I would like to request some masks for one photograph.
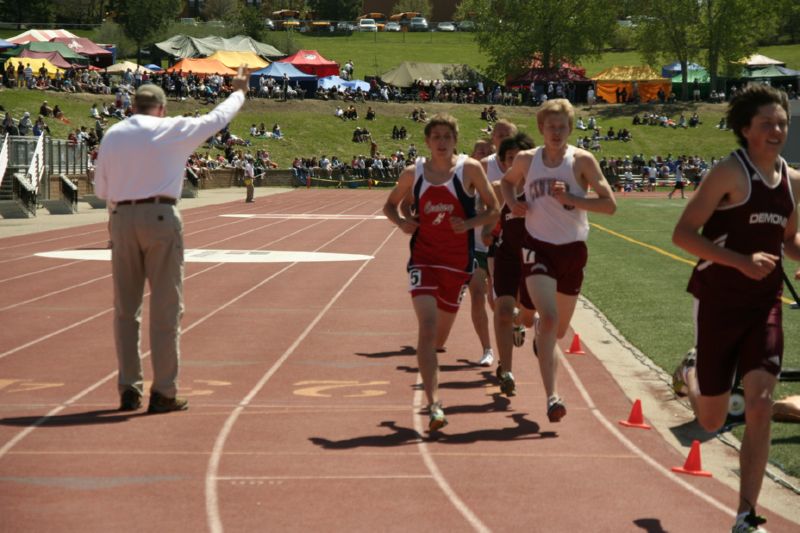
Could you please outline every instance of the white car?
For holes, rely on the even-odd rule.
[[[398,32],[402,31],[401,25],[397,22],[391,21],[386,23],[384,27],[384,31],[389,32]]]
[[[442,32],[452,32],[456,31],[456,29],[455,25],[451,22],[439,22],[436,27],[437,31]]]
[[[377,32],[378,28],[376,23],[374,19],[368,18],[364,18],[358,21],[358,31],[365,32]]]

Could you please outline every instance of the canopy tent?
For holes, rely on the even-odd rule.
[[[194,74],[203,74],[210,75],[214,74],[225,75],[235,75],[236,71],[227,67],[217,60],[208,58],[185,58],[166,70],[168,73],[179,72],[187,75],[190,71]]]
[[[17,44],[4,40],[0,39],[0,49],[11,48],[12,48],[18,45]]]
[[[63,29],[49,30],[44,30],[32,29],[8,39],[8,41],[17,44],[25,44],[31,42],[46,42],[56,38],[76,38],[77,36],[68,31]]]
[[[470,78],[479,77],[478,73],[466,65],[458,64],[404,62],[380,76],[383,82],[396,87],[410,87],[418,80],[426,81],[439,80],[448,81],[452,83],[462,82]]]
[[[759,54],[755,54],[741,59],[737,62],[744,65],[747,68],[758,68],[767,66],[772,65],[781,66],[785,66],[785,62],[770,58],[766,56]]]
[[[783,66],[773,65],[769,65],[761,68],[749,68],[743,69],[740,75],[741,78],[752,80],[758,80],[787,79],[791,78],[796,79],[800,76],[800,71],[794,70]]]
[[[164,70],[162,66],[154,64],[149,64],[144,66],[146,68],[153,72],[161,72]]]
[[[58,68],[46,59],[40,58],[28,58],[14,57],[7,60],[5,64],[6,69],[10,66],[16,70],[21,63],[25,68],[29,63],[35,76],[38,75],[39,70],[43,65],[47,70],[48,76],[52,78],[58,71],[62,71],[65,69]]]
[[[4,55],[9,56],[17,56],[21,54],[23,50],[29,50],[33,52],[41,52],[45,53],[56,52],[71,63],[81,65],[88,65],[89,61],[87,57],[74,52],[63,43],[51,42],[29,42],[29,43],[19,46],[6,52]]]
[[[710,83],[710,76],[705,68],[700,67],[700,68],[695,70],[687,69],[687,82],[692,83],[696,81],[701,84],[706,83]],[[682,83],[682,73],[679,69],[676,74],[670,77],[673,84],[678,84]]]
[[[197,38],[185,35],[177,35],[166,40],[155,44],[156,47],[173,57],[182,58],[192,58],[210,56],[219,50],[230,51],[249,51],[263,57],[274,58],[281,57],[285,54],[270,45],[257,41],[249,37],[241,35],[226,39],[218,36],[211,36],[203,38]]]
[[[663,66],[661,70],[662,77],[667,78],[672,78],[682,73],[682,67],[680,62],[675,62],[668,65]],[[687,66],[687,70],[690,74],[694,71],[705,71],[706,69],[700,65],[695,63],[689,63]]]
[[[91,59],[92,64],[100,66],[110,66],[113,62],[113,56],[112,52],[99,46],[87,38],[80,37],[68,38],[61,37],[52,39],[51,42],[62,43],[74,52]]]
[[[208,59],[213,59],[218,61],[229,68],[236,69],[241,65],[246,65],[248,70],[254,70],[266,67],[269,63],[254,53],[249,51],[224,51],[220,50],[209,56]]]
[[[18,57],[21,58],[29,58],[46,59],[55,66],[64,69],[71,68],[73,65],[65,59],[57,52],[35,52],[28,50],[23,50]]]
[[[315,76],[302,72],[292,65],[287,63],[274,62],[267,67],[250,73],[250,86],[258,89],[261,76],[282,80],[285,74],[290,82],[297,83],[305,90],[307,95],[311,95],[315,92],[317,85]]]
[[[150,69],[132,62],[127,61],[123,61],[110,66],[106,69],[105,69],[107,73],[112,74],[122,74],[129,69],[133,73],[135,73],[137,69],[141,72],[145,72],[150,73]]]
[[[314,50],[300,50],[292,55],[283,59],[279,60],[279,62],[291,64],[301,71],[315,76],[322,77],[339,74],[339,67],[338,63],[326,59]]]
[[[364,92],[369,92],[370,88],[370,84],[368,82],[361,80],[347,80],[343,79],[338,76],[327,76],[317,80],[317,84],[318,88],[329,89],[333,87],[348,88],[352,90],[360,89]]]
[[[615,66],[602,71],[592,78],[596,83],[597,87],[596,94],[607,102],[616,102],[616,90],[625,89],[629,97],[633,95],[635,82],[639,93],[639,97],[642,102],[650,102],[658,99],[658,92],[660,88],[667,95],[671,94],[672,84],[671,79],[666,79],[658,75],[658,73],[648,66]]]

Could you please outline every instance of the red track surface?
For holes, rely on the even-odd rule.
[[[593,356],[569,357],[559,379],[570,413],[560,424],[547,423],[538,369],[528,347],[516,351],[517,397],[501,398],[491,370],[472,365],[481,351],[464,306],[441,360],[442,399],[451,424],[433,441],[425,434],[414,352],[416,323],[406,291],[407,237],[382,220],[309,220],[220,218],[225,213],[380,214],[385,191],[297,191],[260,199],[256,205],[228,204],[184,211],[186,248],[319,251],[375,255],[372,261],[298,264],[186,264],[181,386],[190,399],[190,411],[165,415],[117,413],[109,263],[48,259],[32,256],[36,252],[104,246],[105,224],[0,240],[0,531],[389,531],[722,531],[729,527],[737,494],[714,479],[686,478],[668,472],[685,460],[653,431],[620,428],[615,422],[628,416],[630,404],[610,375]],[[770,531],[797,531],[797,525],[770,515]],[[148,351],[146,309],[142,351]]]

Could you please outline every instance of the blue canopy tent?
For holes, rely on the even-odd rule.
[[[12,48],[18,46],[17,44],[1,39],[0,40],[0,49]]]
[[[255,71],[250,74],[250,87],[257,89],[259,86],[261,75],[271,78],[282,80],[285,74],[293,85],[297,81],[301,88],[305,90],[307,96],[313,95],[316,91],[317,85],[317,77],[303,72],[298,69],[294,66],[288,63],[273,62],[269,66]]]
[[[160,72],[164,70],[162,66],[160,65],[152,64],[145,65],[145,67],[155,72]]]
[[[323,78],[318,79],[317,84],[318,88],[329,89],[336,86],[353,90],[360,88],[363,92],[368,93],[370,90],[370,84],[362,80],[345,80],[337,76],[328,76]]]

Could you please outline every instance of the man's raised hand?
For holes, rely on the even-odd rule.
[[[237,74],[232,81],[232,86],[234,90],[241,90],[245,95],[248,91],[248,86],[249,82],[248,77],[245,73],[248,64],[243,64],[238,67]]]

